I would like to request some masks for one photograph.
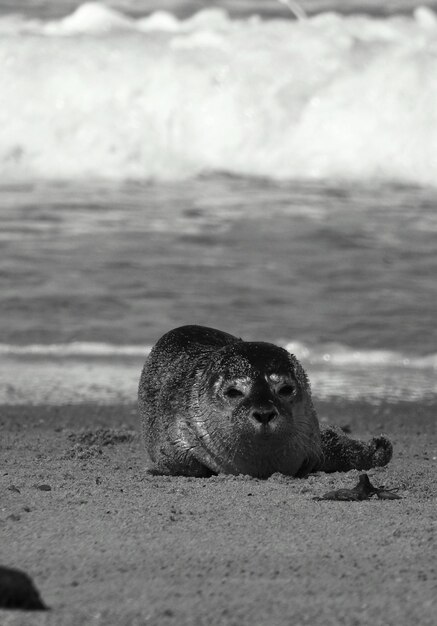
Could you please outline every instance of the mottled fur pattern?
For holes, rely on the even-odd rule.
[[[388,463],[392,453],[391,443],[383,435],[366,444],[346,437],[340,429],[327,426],[321,432],[311,397],[310,385],[304,370],[296,358],[283,349],[268,343],[244,341],[222,331],[198,326],[185,326],[166,333],[155,345],[145,363],[139,385],[139,406],[144,441],[156,473],[175,475],[208,476],[219,473],[244,474],[265,478],[276,472],[294,476],[303,476],[312,471],[344,471],[355,468],[364,469]]]

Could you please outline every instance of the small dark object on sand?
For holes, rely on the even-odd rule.
[[[358,483],[353,489],[341,489],[329,492],[320,497],[314,497],[313,499],[318,501],[325,500],[352,501],[360,501],[370,499],[375,493],[379,499],[401,499],[401,497],[396,494],[397,488],[388,489],[383,486],[379,487],[372,485],[367,474],[360,474]]]
[[[6,567],[0,565],[0,609],[42,610],[48,610],[41,598],[30,577],[25,573],[19,570]]]

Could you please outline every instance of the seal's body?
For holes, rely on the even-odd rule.
[[[139,385],[139,405],[146,448],[155,465],[154,472],[177,475],[206,476],[219,473],[244,474],[265,478],[276,472],[292,476],[302,476],[318,469],[330,471],[367,468],[387,463],[391,456],[391,444],[383,437],[366,444],[346,438],[339,429],[329,427],[321,433],[311,398],[310,386],[306,374],[297,359],[285,350],[269,343],[244,341],[222,331],[198,326],[185,326],[166,333],[155,345],[145,363]]]

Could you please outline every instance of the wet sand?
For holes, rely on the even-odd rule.
[[[265,481],[242,477],[199,479],[148,476],[144,471],[146,460],[141,448],[135,406],[3,406],[0,411],[1,451],[0,564],[21,568],[32,576],[51,612],[30,614],[18,611],[0,611],[1,625],[159,624],[316,625],[344,624],[403,625],[434,623],[436,582],[435,535],[437,524],[435,471],[437,462],[436,405],[421,406],[411,403],[373,407],[360,403],[335,401],[318,404],[320,418],[351,427],[353,437],[367,437],[382,431],[391,436],[396,450],[389,466],[368,472],[375,485],[400,486],[401,501],[316,502],[312,498],[328,490],[355,485],[358,472],[313,475],[306,479],[291,479],[277,475]],[[49,484],[50,491],[37,488]]]

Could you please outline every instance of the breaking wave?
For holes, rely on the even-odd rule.
[[[276,179],[300,179],[391,180],[428,185],[436,185],[437,155],[437,16],[428,8],[418,8],[412,16],[394,16],[384,19],[326,13],[302,20],[246,18],[233,20],[222,10],[205,10],[183,21],[164,11],[136,19],[96,3],[87,3],[62,20],[43,21],[15,16],[0,17],[0,91],[3,97],[0,112],[0,173],[3,180],[109,178],[175,180],[214,171]]]

